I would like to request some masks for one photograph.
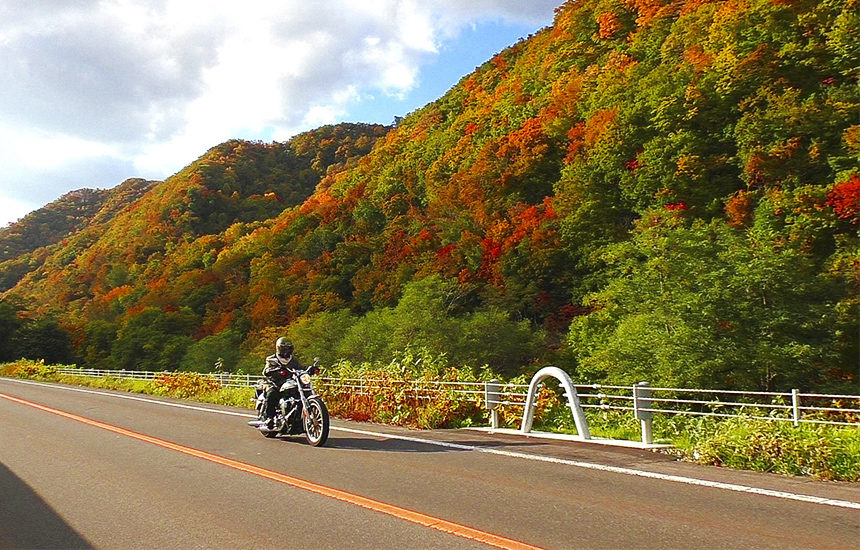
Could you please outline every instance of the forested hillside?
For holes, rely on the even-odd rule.
[[[57,245],[43,264],[3,296],[26,317],[52,315],[72,334],[78,361],[100,367],[207,370],[220,357],[226,368],[254,370],[280,333],[293,337],[302,356],[386,362],[402,349],[427,348],[455,365],[488,366],[508,376],[552,362],[581,380],[771,389],[793,388],[856,391],[858,363],[858,225],[860,221],[860,19],[856,0],[582,0],[561,5],[552,26],[494,56],[438,100],[403,118],[394,129],[366,126],[331,126],[276,145],[228,141],[153,189],[128,212],[117,216],[95,240],[79,234]]]
[[[137,200],[157,182],[139,179],[130,179],[113,189],[81,189],[69,192],[54,201],[0,230],[0,261],[17,257],[42,247],[57,243],[67,236],[76,232],[88,224],[96,222],[103,223],[127,205]]]
[[[27,273],[37,268],[50,254],[49,247],[80,231],[97,231],[111,221],[117,213],[130,206],[158,182],[140,179],[130,179],[110,190],[81,189],[69,192],[55,201],[0,230],[0,293],[12,287]]]

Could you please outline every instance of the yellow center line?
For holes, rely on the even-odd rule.
[[[503,549],[518,550],[535,550],[539,547],[425,514],[334,488],[329,487],[277,472],[168,441],[129,430],[116,426],[0,393],[0,397],[8,400],[85,424],[199,458],[287,485],[358,506],[453,535]]]

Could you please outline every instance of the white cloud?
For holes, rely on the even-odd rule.
[[[78,137],[38,130],[14,129],[0,125],[0,141],[5,145],[0,150],[0,164],[6,166],[14,164],[24,168],[57,168],[82,158],[114,155],[115,151],[108,145],[97,141],[91,141]]]
[[[0,196],[0,212],[2,216],[0,220],[0,229],[22,218],[34,210],[45,205],[39,202],[31,200],[20,200],[4,196]]]
[[[6,172],[0,176],[0,194],[21,181],[37,182],[31,168],[75,162],[79,167],[85,159],[112,160],[140,171],[126,176],[165,177],[188,163],[211,146],[233,137],[275,136],[280,140],[316,125],[341,121],[352,107],[371,98],[401,98],[420,84],[420,67],[438,54],[440,47],[470,25],[482,20],[547,21],[557,0],[377,0],[362,2],[343,0],[274,2],[261,0],[69,0],[59,3],[47,0],[0,0],[0,117],[4,144],[9,132],[18,143],[0,154]],[[111,186],[120,182],[105,181],[98,186]]]

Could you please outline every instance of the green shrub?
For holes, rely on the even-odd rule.
[[[724,418],[710,416],[654,415],[654,439],[670,442],[674,447],[670,452],[683,459],[705,464],[791,475],[808,476],[824,480],[860,481],[860,430],[855,426],[837,426],[806,423],[796,427],[791,422],[762,420],[748,417]],[[486,425],[488,416],[481,391],[466,401],[452,390],[438,391],[436,381],[461,382],[482,382],[495,377],[489,369],[474,370],[468,367],[452,368],[444,355],[435,355],[425,349],[402,352],[387,364],[339,362],[326,369],[323,376],[340,380],[318,380],[315,387],[325,400],[333,416],[361,421],[381,422],[426,429]],[[252,388],[222,388],[217,382],[193,373],[165,373],[154,381],[75,376],[58,374],[58,367],[39,361],[23,360],[0,365],[0,376],[12,376],[141,393],[164,395],[251,409]],[[536,430],[575,433],[574,419],[560,393],[544,385],[540,391],[534,424]],[[628,411],[589,409],[585,412],[592,435],[616,439],[639,440],[639,423]],[[518,427],[523,413],[522,406],[504,405],[498,408],[503,426]],[[854,418],[848,413],[830,413],[829,420],[849,421]],[[525,384],[526,376],[520,376],[502,384]],[[366,380],[361,390],[345,379]]]
[[[168,396],[182,398],[194,398],[206,394],[210,394],[215,392],[221,388],[220,384],[217,380],[213,380],[196,373],[184,372],[175,372],[171,373],[160,373],[154,381],[155,393]]]
[[[486,414],[479,400],[469,401],[463,400],[452,390],[438,390],[438,386],[430,383],[440,380],[451,382],[475,382],[477,378],[471,368],[450,368],[444,355],[434,355],[425,349],[409,351],[398,354],[389,364],[339,362],[327,369],[324,376],[341,380],[336,383],[330,380],[315,387],[325,400],[332,415],[354,420],[380,422],[426,429],[452,427],[486,422]],[[347,380],[359,378],[370,381],[359,388]],[[421,387],[421,382],[428,382],[426,387]]]
[[[860,481],[860,431],[855,427],[839,427],[823,425],[803,424],[796,426],[788,422],[777,422],[739,417],[717,422],[699,432],[694,432],[677,447],[680,455],[699,463],[791,475],[810,476],[825,480]]]
[[[57,382],[70,385],[83,386],[142,394],[155,394],[155,388],[152,381],[148,380],[138,380],[125,378],[107,377],[88,377],[84,376],[60,374],[57,378]]]
[[[0,369],[0,375],[14,377],[41,380],[52,380],[56,378],[57,374],[57,365],[45,365],[44,360],[37,360],[21,359],[17,361],[3,365]]]

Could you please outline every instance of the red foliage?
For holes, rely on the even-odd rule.
[[[678,201],[680,202],[666,204],[663,208],[670,211],[684,211],[688,209],[688,205],[682,201]]]
[[[496,260],[501,255],[502,249],[502,243],[498,242],[491,238],[484,238],[481,243],[484,258],[484,262]]]
[[[558,216],[552,205],[553,200],[552,197],[545,197],[543,202],[544,204],[544,218],[548,220],[552,219],[556,219]]]
[[[452,243],[442,247],[437,250],[437,257],[442,258],[446,258],[450,257],[455,247],[456,246]]]
[[[826,204],[831,207],[840,219],[852,220],[853,225],[860,223],[860,177],[856,174],[852,174],[848,180],[836,184],[828,195]]]
[[[572,126],[567,133],[567,136],[569,140],[568,153],[564,161],[570,163],[577,155],[584,145],[585,128],[585,123],[581,122]]]
[[[401,263],[415,252],[410,245],[410,239],[407,233],[403,230],[398,230],[389,236],[389,241],[385,249],[385,253],[381,263],[386,268],[391,268]]]
[[[548,330],[557,334],[565,332],[569,329],[570,324],[574,317],[585,315],[593,311],[589,308],[568,303],[562,306],[556,314],[546,317],[545,325]]]

